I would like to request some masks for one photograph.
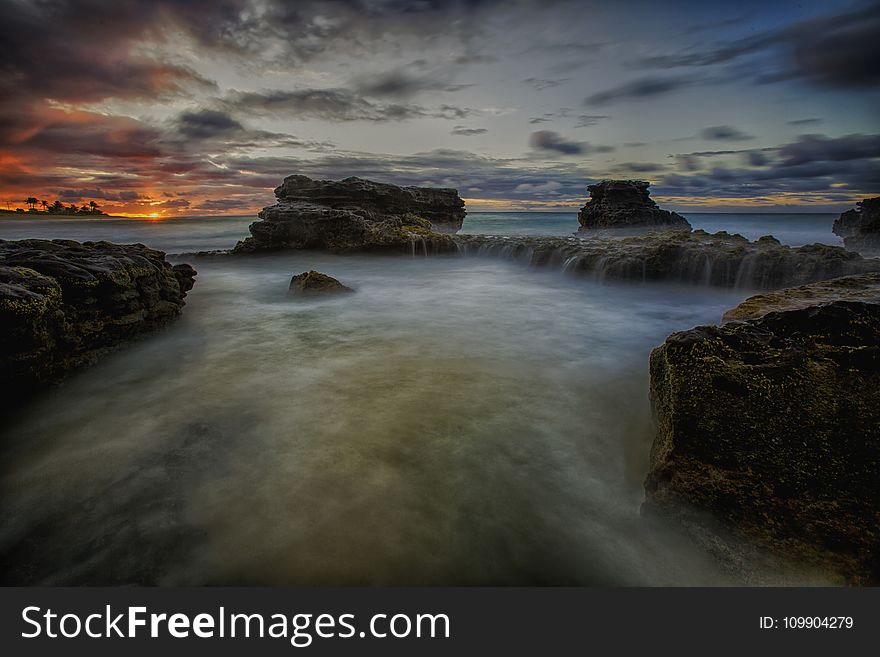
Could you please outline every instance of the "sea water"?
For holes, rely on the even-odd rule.
[[[5,418],[0,433],[0,551],[5,583],[312,584],[477,584],[694,585],[734,583],[738,580],[671,528],[639,516],[653,430],[648,393],[647,355],[671,332],[714,321],[750,293],[701,287],[602,283],[492,258],[372,256],[292,252],[253,258],[189,259],[200,272],[181,319],[156,334],[126,346]],[[155,221],[123,219],[13,219],[0,221],[0,239],[39,237],[139,242],[174,253],[228,247],[246,233],[249,216]],[[688,215],[695,226],[777,236],[792,243],[821,240],[831,221],[802,216]],[[577,229],[574,216],[474,214],[465,223],[466,231],[552,234]],[[338,298],[293,301],[286,295],[290,276],[312,268],[335,276],[358,292]]]

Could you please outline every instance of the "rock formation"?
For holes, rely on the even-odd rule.
[[[591,198],[579,212],[578,219],[581,227],[579,233],[597,229],[679,229],[690,230],[691,226],[687,220],[676,213],[660,209],[649,196],[648,188],[650,183],[644,181],[624,180],[605,180],[587,187]]]
[[[846,211],[834,222],[832,230],[835,234],[843,238],[846,248],[868,255],[880,255],[880,197],[873,197],[857,203],[857,208]]]
[[[275,191],[278,202],[263,209],[259,214],[261,220],[250,225],[251,237],[239,242],[235,249],[236,253],[273,249],[325,249],[333,251],[376,250],[398,250],[422,252],[440,252],[455,249],[447,233],[459,230],[465,217],[464,203],[454,189],[402,187],[352,177],[337,181],[318,181],[297,174],[286,178]]]
[[[19,241],[0,241],[0,321],[4,329],[0,337],[0,387],[3,391],[1,406],[8,404],[13,394],[22,395],[59,380],[72,369],[92,362],[104,352],[142,333],[162,326],[180,314],[186,292],[192,288],[196,271],[187,264],[172,266],[165,258],[165,254],[139,245],[119,245],[106,242],[84,242],[30,239]]]
[[[703,326],[671,335],[650,357],[651,391],[658,427],[651,453],[644,511],[681,522],[706,547],[750,545],[784,560],[795,559],[854,584],[880,584],[880,273],[829,281],[751,298],[726,315],[735,320],[720,326]]]
[[[341,293],[347,293],[354,292],[354,290],[344,285],[334,277],[310,269],[309,271],[293,276],[289,286],[289,294],[296,296],[312,296]]]
[[[462,253],[468,255],[495,255],[523,260],[533,266],[554,266],[571,273],[611,279],[635,281],[671,281],[747,289],[775,289],[839,276],[880,270],[880,261],[863,257],[839,247],[817,244],[791,248],[768,236],[752,242],[741,236],[720,232],[713,234],[697,231],[665,231],[617,239],[606,237],[588,239],[553,237],[517,237],[474,235],[456,235],[454,239]]]

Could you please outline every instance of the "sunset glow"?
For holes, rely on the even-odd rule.
[[[94,200],[105,214],[155,218],[186,215],[252,214],[272,200],[272,190],[284,176],[297,173],[326,179],[356,175],[395,183],[457,187],[471,210],[571,210],[584,202],[586,185],[603,177],[651,180],[654,196],[675,209],[760,210],[776,207],[835,212],[879,191],[878,81],[873,47],[880,16],[875,3],[859,2],[837,9],[825,2],[738,3],[735,11],[704,3],[677,2],[645,24],[632,25],[639,10],[630,3],[586,7],[578,2],[539,3],[522,0],[507,4],[415,3],[405,12],[394,4],[290,3],[231,0],[223,11],[194,11],[192,2],[136,2],[110,9],[96,21],[74,3],[7,2],[1,26],[6,47],[0,120],[0,207],[24,208],[27,197],[80,206]],[[62,47],[28,37],[48,23],[68,26]],[[319,23],[303,21],[304,16],[321,16]]]

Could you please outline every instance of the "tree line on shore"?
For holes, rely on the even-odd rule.
[[[24,202],[28,207],[27,211],[21,207],[17,207],[14,211],[18,213],[34,213],[61,214],[65,215],[74,214],[101,215],[105,214],[94,200],[80,206],[74,203],[66,205],[56,199],[52,204],[46,200],[42,200],[35,197],[28,197]]]

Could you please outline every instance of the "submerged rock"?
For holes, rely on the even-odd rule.
[[[468,255],[496,255],[524,260],[532,265],[558,267],[568,272],[602,278],[632,281],[669,281],[748,289],[776,289],[839,276],[880,270],[880,261],[865,258],[839,247],[817,244],[791,248],[768,236],[752,242],[741,236],[720,232],[713,234],[697,231],[667,231],[617,239],[606,237],[582,238],[460,235],[454,237],[461,253]]]
[[[162,326],[180,314],[186,293],[193,287],[196,271],[188,265],[170,265],[164,253],[139,245],[119,245],[107,242],[84,242],[32,239],[19,241],[0,241],[0,320],[3,330],[0,340],[0,385],[4,392],[2,406],[13,396],[19,396],[59,380],[72,369],[91,362],[108,350],[142,333]]]
[[[815,284],[751,298],[726,315],[739,320],[719,326],[704,326],[673,334],[650,355],[651,393],[659,428],[652,447],[644,511],[679,521],[707,547],[750,545],[783,559],[811,565],[852,584],[880,584],[880,273]]]
[[[306,296],[355,292],[352,288],[346,286],[333,277],[314,270],[310,270],[293,276],[289,286],[289,295]]]
[[[250,225],[251,237],[238,243],[233,251],[240,253],[271,249],[325,249],[333,251],[376,250],[393,249],[418,252],[440,252],[454,249],[454,245],[447,233],[459,230],[465,217],[464,203],[455,189],[402,187],[351,177],[339,181],[313,180],[304,175],[288,176],[275,191],[278,202],[263,209],[259,214],[261,220]]]
[[[857,203],[857,208],[846,211],[834,222],[832,230],[835,234],[843,238],[846,248],[868,255],[880,255],[880,197],[873,197]]]
[[[591,198],[579,212],[578,217],[582,232],[598,229],[660,229],[665,228],[691,230],[691,226],[685,218],[674,212],[660,209],[650,197],[648,192],[649,182],[630,180],[605,180],[587,187]]]

